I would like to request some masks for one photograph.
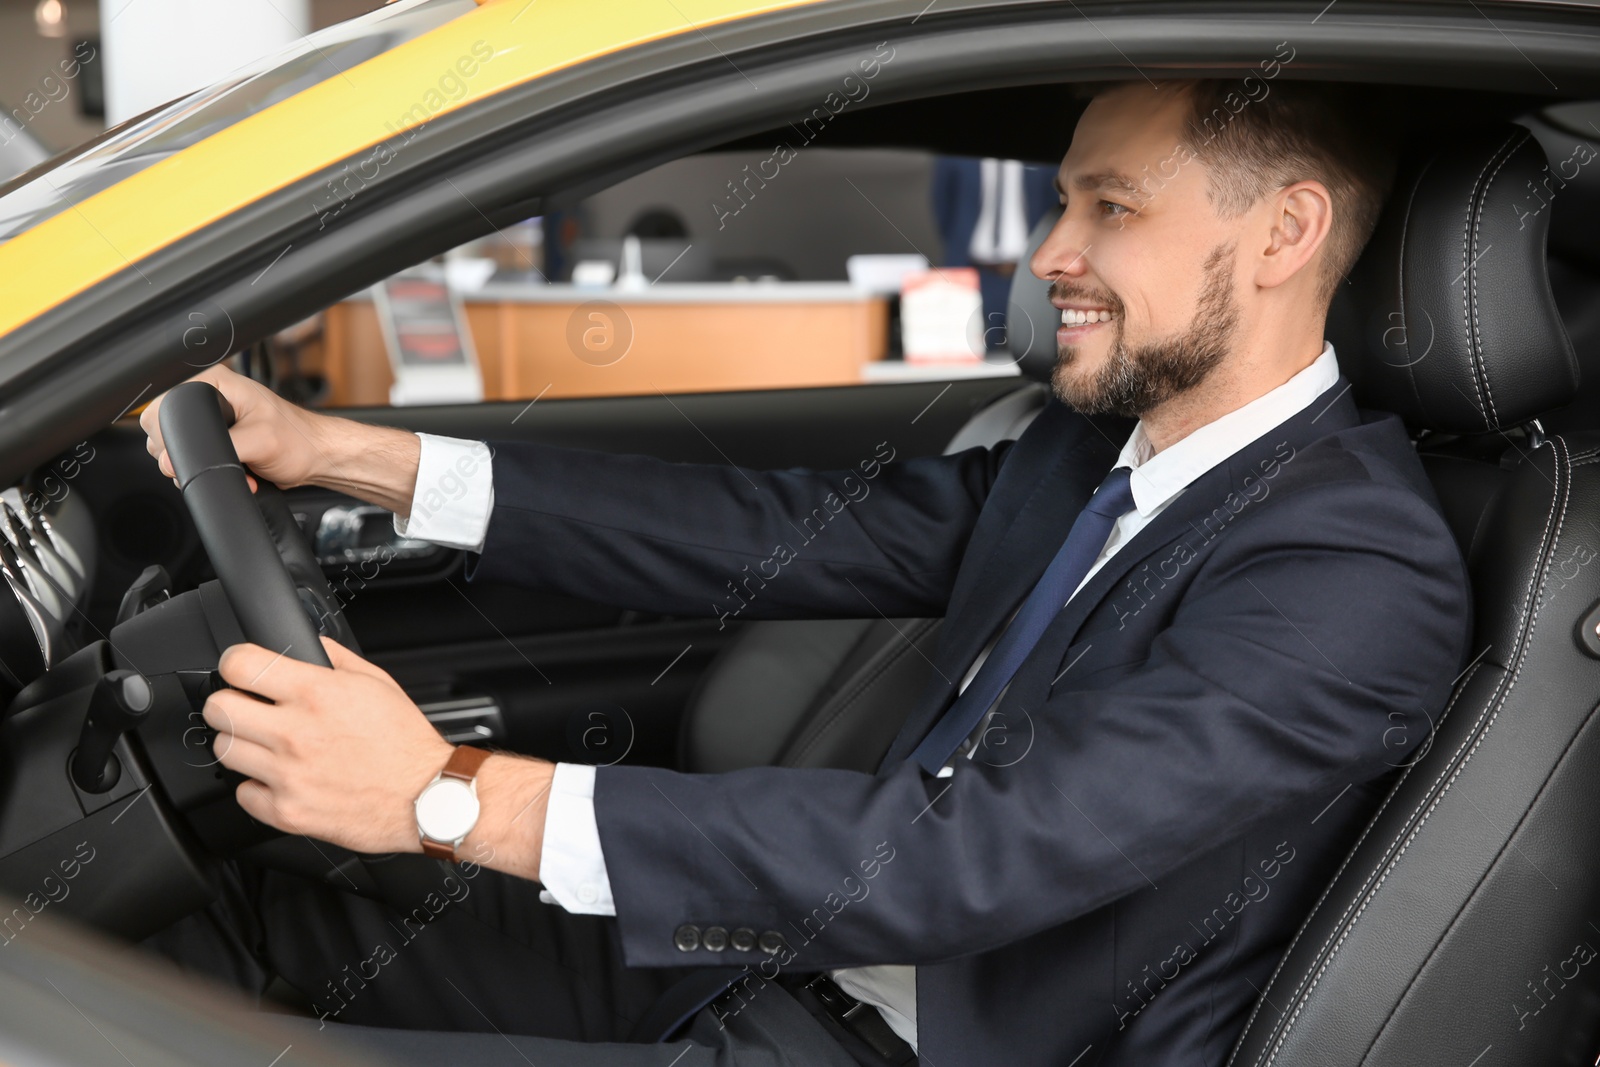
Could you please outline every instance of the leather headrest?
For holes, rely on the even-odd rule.
[[[1060,218],[1061,209],[1058,205],[1050,208],[1035,226],[1029,237],[1027,249],[1013,273],[1008,302],[1006,325],[1007,346],[1023,375],[1038,381],[1049,382],[1058,357],[1055,336],[1061,315],[1049,301],[1050,282],[1035,277],[1028,266],[1033,254]]]
[[[1485,433],[1516,426],[1572,401],[1579,382],[1578,364],[1555,305],[1546,268],[1546,243],[1550,214],[1538,193],[1549,176],[1543,149],[1527,129],[1506,124],[1459,137],[1426,154],[1398,180],[1373,237],[1330,310],[1328,333],[1359,405],[1393,411],[1415,427],[1460,434]]]

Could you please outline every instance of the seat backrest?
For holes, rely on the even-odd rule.
[[[766,621],[748,623],[704,672],[690,696],[680,731],[680,766],[689,771],[709,773],[760,765],[832,767],[870,772],[876,769],[925,685],[940,623],[937,619],[872,619]],[[1017,438],[1048,401],[1046,382],[1055,363],[1054,309],[1048,302],[1048,286],[1020,266],[1013,276],[1008,319],[1008,344],[1027,382],[976,412],[946,446],[946,454]],[[1044,239],[1060,213],[1057,209],[1040,220],[1030,236],[1027,257]]]
[[[1600,609],[1600,435],[1527,435],[1520,427],[1575,394],[1578,371],[1551,298],[1545,264],[1546,214],[1519,210],[1527,188],[1543,174],[1545,156],[1527,130],[1506,125],[1460,139],[1429,154],[1399,185],[1351,281],[1337,351],[1363,405],[1399,411],[1415,428],[1455,435],[1481,434],[1516,463],[1473,460],[1469,446],[1424,457],[1448,517],[1467,552],[1474,596],[1474,644],[1447,707],[1419,739],[1413,723],[1395,723],[1396,784],[1297,935],[1257,1004],[1229,1061],[1230,1067],[1410,1067],[1417,1064],[1593,1064],[1600,1044],[1600,837],[1593,832],[1600,810]]]
[[[870,772],[876,769],[923,688],[941,620],[872,618],[749,622],[703,673],[690,697],[680,733],[680,766],[694,772],[709,773],[760,765],[832,767]],[[1019,436],[1048,399],[1045,387],[1033,381],[991,402],[973,416],[951,440],[946,453],[987,446]]]

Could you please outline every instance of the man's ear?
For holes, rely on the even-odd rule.
[[[1323,184],[1314,180],[1305,180],[1288,186],[1269,199],[1270,206],[1267,240],[1262,249],[1256,275],[1257,285],[1269,288],[1281,285],[1308,269],[1315,269],[1314,259],[1329,235],[1332,219],[1331,197]]]

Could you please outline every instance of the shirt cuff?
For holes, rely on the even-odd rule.
[[[409,518],[394,517],[394,530],[400,536],[474,552],[482,552],[493,507],[492,453],[486,443],[418,432],[421,443],[418,471]]]
[[[540,864],[540,879],[545,889],[540,898],[558,904],[569,913],[612,916],[617,913],[600,840],[593,800],[596,769],[589,765],[557,763],[550,787]]]

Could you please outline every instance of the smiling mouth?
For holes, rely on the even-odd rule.
[[[1057,339],[1059,343],[1076,342],[1094,329],[1112,321],[1116,317],[1113,312],[1106,308],[1066,308],[1061,310],[1061,323],[1057,331]]]
[[[1065,326],[1077,326],[1094,324],[1110,321],[1114,316],[1110,310],[1103,308],[1099,309],[1063,309],[1061,313],[1061,323]]]

